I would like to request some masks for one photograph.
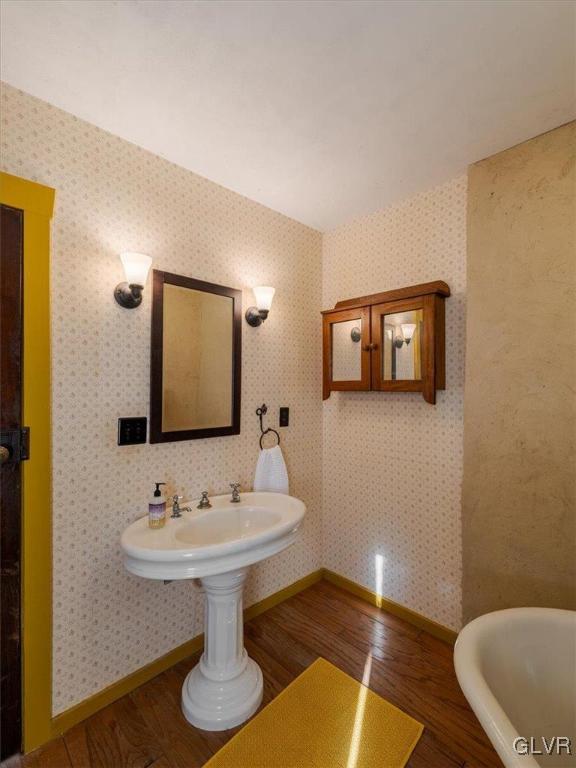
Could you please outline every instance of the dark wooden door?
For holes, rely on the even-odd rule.
[[[21,518],[22,358],[22,279],[23,211],[1,205],[0,234],[0,431],[0,543],[1,565],[0,573],[1,603],[1,664],[0,739],[2,760],[21,749],[21,577]]]

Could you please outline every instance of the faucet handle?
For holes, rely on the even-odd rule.
[[[179,505],[179,501],[184,497],[178,495],[177,493],[172,496],[172,511],[171,518],[178,518],[182,516],[182,511]]]
[[[234,491],[238,491],[240,488],[241,487],[241,483],[237,482],[239,483],[231,483],[229,484],[231,489]]]
[[[232,493],[231,502],[239,502],[241,501],[239,491],[241,484],[239,483],[230,483],[230,488],[232,489]]]
[[[208,498],[208,491],[202,491],[201,494],[201,499],[197,507],[199,509],[211,508],[212,506]]]

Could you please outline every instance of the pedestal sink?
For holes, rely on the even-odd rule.
[[[239,503],[231,503],[229,495],[210,498],[212,509],[194,510],[177,519],[168,519],[163,529],[149,529],[147,517],[139,519],[126,528],[121,537],[127,571],[142,577],[160,580],[192,579],[199,578],[205,591],[205,647],[200,661],[187,676],[182,689],[182,709],[187,720],[198,728],[214,731],[232,728],[247,720],[261,704],[263,686],[261,669],[247,654],[243,645],[243,621],[242,600],[243,586],[249,566],[283,550],[295,541],[305,513],[305,504],[296,498],[277,493],[243,493]]]

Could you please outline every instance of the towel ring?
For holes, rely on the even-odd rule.
[[[256,415],[259,417],[260,421],[261,436],[259,441],[260,449],[263,450],[263,446],[262,442],[263,438],[266,434],[273,433],[275,434],[279,445],[280,443],[280,437],[279,433],[275,430],[271,428],[264,429],[263,424],[263,417],[267,412],[267,407],[265,403],[262,406],[256,409]]]

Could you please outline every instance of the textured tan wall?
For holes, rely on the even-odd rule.
[[[246,591],[247,606],[320,567],[321,437],[321,339],[319,319],[321,288],[321,234],[17,90],[5,85],[2,89],[2,169],[57,188],[51,255],[53,468],[53,619],[53,710],[58,713],[201,632],[203,598],[188,581],[165,585],[129,575],[123,566],[118,536],[127,524],[146,513],[153,481],[168,481],[167,491],[197,498],[202,489],[224,493],[233,479],[250,488],[258,453],[259,424],[254,410],[265,401],[270,407],[268,423],[273,425],[280,405],[291,406],[290,428],[282,431],[282,446],[290,472],[291,491],[307,503],[308,512],[302,538],[293,547],[251,569]],[[270,283],[278,290],[266,324],[255,330],[242,323],[242,420],[241,435],[164,444],[117,447],[117,417],[147,415],[149,398],[151,278],[141,308],[127,312],[114,302],[113,288],[123,277],[118,254],[125,249],[150,253],[156,268],[243,289],[243,306],[254,304],[251,286]]]
[[[576,238],[576,123],[572,123],[473,165],[469,173],[468,224],[468,294],[463,503],[463,612],[465,621],[489,611],[512,606],[538,605],[576,609]]]

